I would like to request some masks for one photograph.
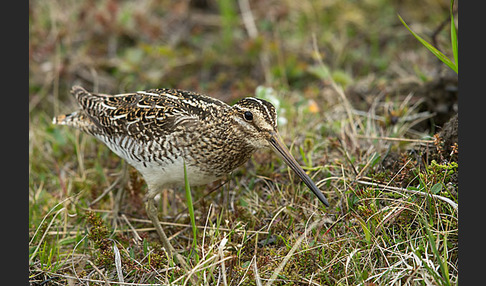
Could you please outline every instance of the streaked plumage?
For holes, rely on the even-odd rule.
[[[193,92],[171,89],[154,89],[132,93],[113,95],[93,94],[78,86],[74,86],[71,91],[80,106],[79,110],[70,114],[57,116],[53,119],[54,123],[72,126],[96,137],[106,144],[111,150],[124,159],[141,173],[148,185],[147,204],[147,212],[156,226],[158,222],[153,197],[165,187],[183,185],[184,181],[183,165],[186,165],[189,182],[192,186],[206,184],[223,177],[246,162],[258,148],[272,147],[318,197],[321,202],[328,206],[327,201],[312,181],[294,159],[280,139],[277,130],[277,116],[274,106],[267,101],[251,97],[244,98],[232,106],[211,97]],[[157,229],[160,236],[166,236],[161,229]],[[171,250],[167,240],[164,245]]]

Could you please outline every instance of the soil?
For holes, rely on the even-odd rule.
[[[397,88],[397,93],[404,94],[412,92],[416,100],[421,99],[425,99],[419,108],[419,112],[427,111],[436,114],[430,120],[422,122],[420,125],[413,126],[415,130],[422,132],[429,130],[436,130],[434,145],[429,144],[426,146],[414,147],[406,152],[400,151],[390,151],[384,158],[381,164],[382,170],[386,170],[390,174],[399,174],[395,181],[402,187],[406,187],[416,177],[411,174],[407,174],[406,162],[412,159],[412,165],[422,164],[421,165],[429,164],[433,160],[440,164],[445,164],[453,162],[458,162],[458,115],[457,111],[458,97],[458,81],[457,75],[450,75],[441,77],[421,85],[408,83]],[[458,177],[458,171],[452,177],[450,181],[457,195]]]

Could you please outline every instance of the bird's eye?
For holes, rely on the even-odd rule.
[[[243,113],[245,120],[249,121],[253,120],[253,114],[249,111],[247,111]]]

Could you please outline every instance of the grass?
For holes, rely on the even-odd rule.
[[[449,67],[457,73],[458,73],[458,47],[457,30],[455,26],[454,17],[454,0],[451,0],[450,6],[451,36],[450,34],[451,40],[451,45],[453,53],[453,61],[446,56],[436,48],[414,32],[412,31],[402,18],[398,15],[399,18],[402,23],[413,35],[416,39],[420,42],[440,60]]]
[[[197,229],[195,221],[195,216],[192,197],[191,191],[187,175],[187,172],[185,162],[184,164],[184,185],[186,196],[186,201],[187,207],[189,214],[191,226],[193,234],[193,249],[197,249]],[[196,252],[196,263],[199,258]]]
[[[414,38],[395,16],[400,13],[413,30],[425,38],[451,13],[448,3],[425,1],[421,7],[390,1],[287,1],[275,6],[271,1],[241,1],[232,5],[227,1],[209,1],[209,7],[188,7],[189,2],[107,1],[93,2],[30,1],[29,6],[29,89],[29,279],[32,285],[112,285],[191,284],[189,277],[195,277],[204,285],[455,285],[458,281],[457,145],[451,153],[443,138],[435,134],[434,113],[415,92],[445,73],[447,69]],[[204,92],[231,103],[244,96],[255,95],[269,100],[277,107],[279,132],[292,153],[328,198],[331,207],[325,209],[284,163],[268,149],[257,152],[248,163],[221,182],[202,187],[169,190],[161,197],[160,218],[174,247],[182,252],[193,271],[185,272],[167,257],[145,212],[143,202],[146,186],[140,175],[95,139],[75,130],[50,124],[54,115],[72,111],[76,106],[68,92],[73,83],[104,93],[117,93],[156,87],[173,87]],[[438,47],[450,44],[448,31],[439,31],[434,41]]]

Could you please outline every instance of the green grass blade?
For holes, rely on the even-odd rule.
[[[409,27],[401,17],[402,16],[398,15],[399,18],[402,23],[418,41],[419,41],[430,51],[439,59],[457,73],[458,73],[458,71],[457,67],[454,62],[453,62],[446,56],[441,52],[434,47],[409,28]]]
[[[426,236],[428,240],[433,253],[436,258],[438,262],[439,266],[442,276],[437,276],[440,282],[442,282],[442,285],[451,285],[449,275],[447,263],[447,260],[443,257],[441,256],[436,244],[436,238],[432,233],[430,229],[430,227],[426,219],[424,217],[422,220],[424,227],[426,231]],[[443,242],[446,243],[446,241]]]
[[[456,29],[454,20],[453,11],[454,0],[451,0],[450,12],[451,24],[451,41],[453,53],[454,60],[456,68],[456,74],[458,71],[458,46],[457,31]]]
[[[361,226],[365,235],[365,239],[368,244],[370,244],[372,236],[371,237],[371,232],[366,223],[364,220],[358,217],[357,218],[357,219]]]
[[[185,185],[186,201],[190,217],[190,220],[193,233],[193,244],[195,250],[197,247],[197,227],[196,229],[194,210],[191,192],[189,183],[187,175],[186,165],[184,161],[184,179]]]

